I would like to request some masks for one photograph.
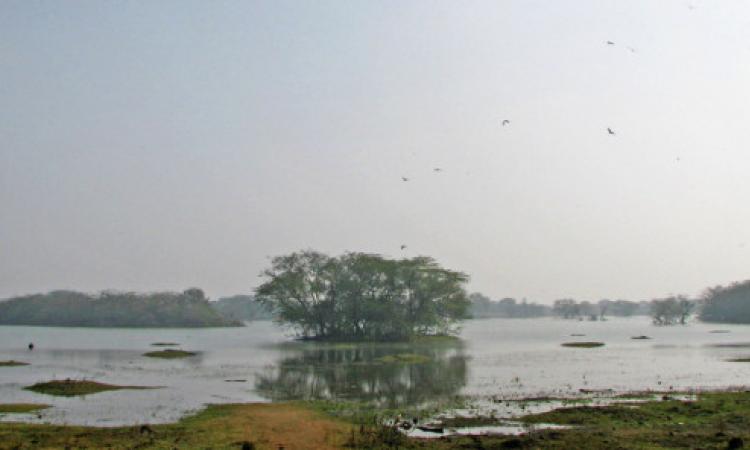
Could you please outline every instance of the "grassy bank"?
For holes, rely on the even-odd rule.
[[[0,424],[0,448],[100,448],[123,449],[141,448],[156,449],[184,449],[201,448],[224,449],[240,449],[245,442],[257,449],[277,449],[281,446],[287,450],[298,449],[320,450],[342,448],[352,426],[344,422],[330,418],[318,411],[294,403],[284,404],[253,404],[213,405],[196,415],[188,417],[174,424],[107,428],[22,424],[14,423]]]
[[[11,414],[28,413],[35,412],[44,409],[51,407],[49,405],[41,404],[17,403],[0,403],[0,414]]]
[[[129,389],[153,389],[152,387],[136,386],[126,386],[114,385],[84,380],[68,380],[56,380],[38,383],[27,387],[25,389],[38,393],[56,396],[72,397],[73,396],[83,396],[107,391]]]
[[[29,442],[36,441],[40,447],[139,448],[242,448],[243,443],[251,444],[257,449],[304,449],[363,448],[443,449],[462,448],[488,449],[501,448],[598,449],[603,448],[641,449],[646,448],[688,448],[725,449],[740,442],[750,443],[750,393],[746,392],[701,393],[695,400],[683,401],[669,399],[638,404],[615,404],[603,407],[582,406],[568,407],[541,414],[527,416],[521,420],[528,424],[529,432],[521,436],[450,437],[426,440],[409,439],[390,428],[377,425],[376,414],[346,418],[319,404],[298,402],[270,404],[246,404],[211,406],[199,414],[186,418],[175,424],[137,427],[101,428],[19,424],[0,424],[0,441],[12,447],[29,448]],[[534,431],[534,423],[552,423],[570,425],[572,429]],[[468,421],[460,425],[476,425]]]

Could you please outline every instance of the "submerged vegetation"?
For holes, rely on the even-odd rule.
[[[191,288],[180,293],[164,292],[141,294],[130,292],[113,292],[107,291],[94,295],[72,291],[53,291],[46,294],[39,294],[13,298],[0,303],[0,325],[78,326],[83,327],[212,327],[241,326],[241,323],[224,318],[211,307],[207,298],[201,289]]]
[[[347,253],[336,258],[314,251],[303,251],[272,259],[272,267],[263,272],[267,280],[256,290],[256,299],[274,312],[278,321],[296,329],[301,336],[311,339],[353,341],[405,341],[415,336],[435,334],[449,334],[454,331],[458,321],[467,317],[469,302],[463,285],[469,280],[467,275],[440,267],[433,259],[425,257],[397,260],[388,259],[379,255],[360,253]]]
[[[56,396],[63,396],[67,397],[76,396],[82,396],[107,391],[129,389],[153,389],[153,387],[137,386],[124,386],[114,385],[85,380],[75,380],[68,379],[64,380],[56,380],[38,383],[27,387],[25,389],[38,393]]]
[[[155,358],[172,359],[191,357],[196,355],[196,353],[192,352],[175,349],[167,349],[165,350],[155,351],[144,353],[143,356]]]

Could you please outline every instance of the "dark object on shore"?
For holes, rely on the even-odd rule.
[[[35,349],[34,348],[34,344],[33,343],[29,343],[28,345],[28,349],[31,350]]]
[[[645,335],[641,335],[639,336],[635,336],[631,337],[631,339],[636,340],[646,340],[653,339],[650,337]]]
[[[398,425],[399,427],[400,428],[407,431],[411,429],[412,427],[412,423],[406,420],[404,421],[403,421]]]
[[[437,433],[441,434],[444,432],[444,428],[440,426],[435,426],[423,425],[421,426],[417,426],[416,428],[421,431],[433,433]]]
[[[729,440],[727,448],[728,450],[732,450],[739,449],[744,447],[744,443],[742,439],[738,437],[734,437]]]
[[[150,426],[146,425],[141,425],[140,430],[140,434],[151,434],[154,432],[152,428]]]
[[[241,445],[241,449],[244,450],[255,450],[255,446],[252,442],[246,441],[244,441]]]

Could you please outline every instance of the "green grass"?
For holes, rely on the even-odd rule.
[[[153,389],[153,387],[131,386],[124,386],[114,385],[85,380],[68,380],[54,380],[46,382],[37,383],[24,389],[38,393],[56,396],[72,397],[73,396],[82,396],[107,391],[129,389]]]
[[[50,407],[50,405],[42,404],[15,403],[4,404],[0,403],[0,414],[12,414],[29,413],[48,408]]]
[[[590,348],[601,347],[605,345],[603,342],[568,342],[561,344],[563,347],[582,348]]]
[[[417,364],[426,363],[432,360],[431,358],[425,355],[422,355],[410,353],[400,353],[398,354],[388,355],[377,358],[373,361],[380,363],[387,364]]]
[[[196,353],[192,352],[174,349],[166,349],[168,350],[163,350],[144,353],[143,356],[157,358],[169,359],[173,359],[191,357],[196,355]]]
[[[23,366],[27,366],[30,364],[28,363],[12,360],[7,360],[5,361],[0,361],[0,367],[12,367]]]
[[[378,419],[400,415],[411,418],[410,411],[363,409],[363,415],[344,416],[342,411],[350,411],[357,406],[344,402],[303,402],[209,406],[206,410],[173,424],[151,426],[145,434],[136,427],[103,428],[9,423],[0,423],[0,442],[9,448],[29,448],[31,443],[40,448],[149,448],[153,449],[190,448],[238,449],[244,441],[253,443],[257,449],[297,448],[314,449],[358,448],[381,449],[388,448],[438,450],[459,448],[476,449],[524,448],[531,449],[678,449],[685,448],[726,449],[731,438],[740,438],[750,443],[750,392],[701,393],[692,401],[667,400],[646,402],[635,405],[586,406],[568,407],[544,413],[527,416],[521,420],[530,425],[530,432],[520,436],[491,436],[453,437],[429,440],[408,439],[379,424]],[[564,430],[533,430],[533,424],[553,423],[573,426]],[[491,423],[493,418],[483,418],[484,422]]]

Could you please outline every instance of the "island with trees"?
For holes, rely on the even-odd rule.
[[[47,293],[16,297],[0,302],[0,325],[68,326],[87,327],[215,327],[242,326],[241,322],[225,318],[212,308],[203,291],[197,288],[192,288],[181,292],[161,292],[142,294],[130,292],[115,292],[105,291],[98,294],[89,294],[80,292],[60,290]]]
[[[467,317],[470,303],[464,287],[469,277],[463,273],[443,268],[429,257],[418,257],[407,259],[389,259],[377,254],[349,253],[334,257],[315,251],[302,251],[273,258],[271,267],[264,271],[265,282],[256,289],[256,299],[273,311],[278,322],[294,329],[301,339],[351,341],[407,341],[420,336],[453,334],[460,320]]]

